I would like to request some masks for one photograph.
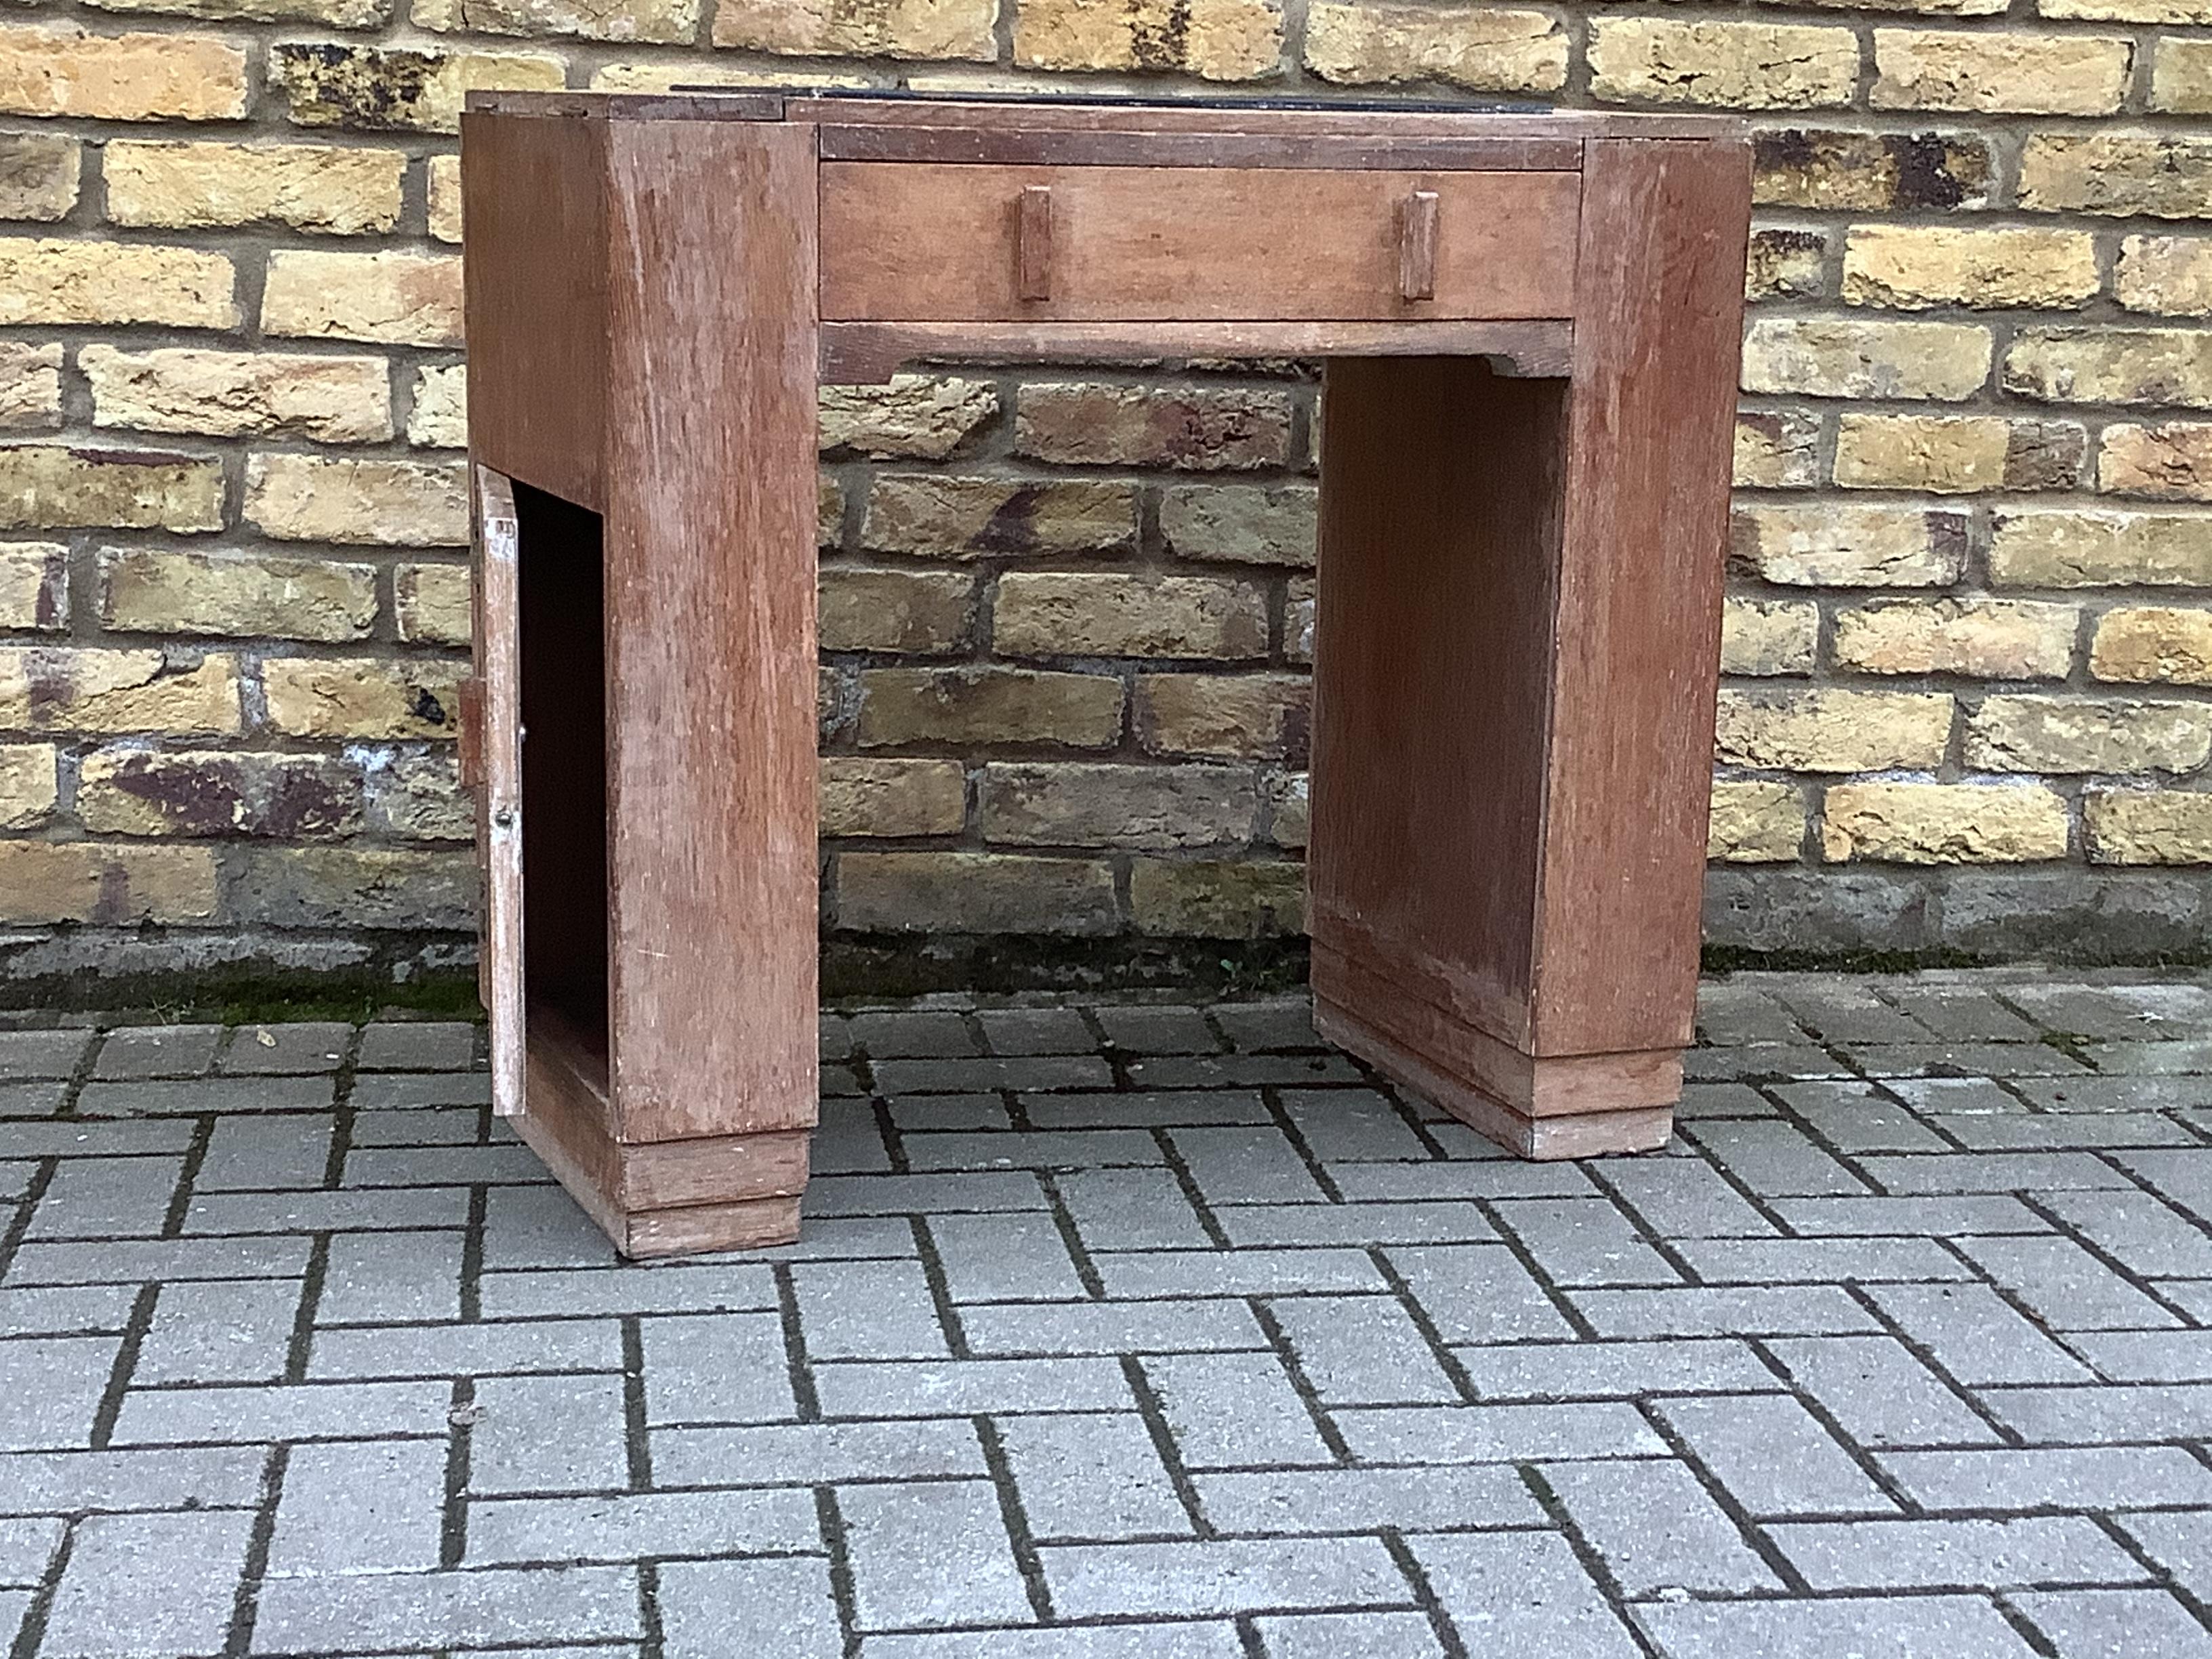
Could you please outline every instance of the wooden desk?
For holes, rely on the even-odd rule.
[[[1730,124],[1670,118],[813,96],[474,94],[463,124],[471,434],[478,491],[476,653],[464,762],[479,791],[495,1104],[630,1255],[757,1244],[793,1237],[817,1106],[816,384],[880,380],[914,359],[1079,362],[1290,356],[1326,358],[1309,889],[1316,1022],[1330,1038],[1522,1155],[1548,1158],[1658,1146],[1668,1135],[1692,1023],[1749,171],[1747,143]]]

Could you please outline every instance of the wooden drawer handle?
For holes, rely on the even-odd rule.
[[[1402,205],[1400,226],[1400,294],[1407,301],[1431,300],[1434,297],[1439,198],[1434,191],[1414,191]]]
[[[1049,185],[1025,185],[1020,193],[1017,235],[1018,294],[1022,301],[1043,301],[1051,298],[1052,233],[1051,192]]]

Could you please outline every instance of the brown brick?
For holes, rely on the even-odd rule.
[[[57,801],[57,749],[51,744],[0,744],[0,828],[19,830],[40,827],[51,817]]]
[[[119,527],[192,532],[218,529],[222,524],[221,464],[216,459],[150,451],[95,449],[27,444],[0,447],[0,528]]]
[[[1964,514],[1901,507],[1842,506],[1826,502],[1753,503],[1737,507],[1732,521],[1731,554],[1735,564],[1765,580],[1790,586],[1942,586],[1956,580],[1964,568],[1969,530]]]
[[[1758,769],[1831,773],[1905,769],[1928,769],[1942,764],[1948,743],[1954,700],[1946,693],[1863,691],[1821,688],[1782,694],[1723,690],[1720,695],[1716,754],[1723,763]]]
[[[996,8],[992,0],[892,0],[870,6],[838,6],[823,0],[755,0],[754,3],[718,8],[712,30],[712,43],[717,46],[799,56],[882,57],[912,59],[992,59],[997,55],[994,31]]]
[[[1875,109],[1928,109],[1996,113],[2098,115],[2118,112],[2124,97],[2133,62],[2133,43],[2123,37],[1878,28],[1873,33],[1876,78],[1869,99]]]
[[[1138,932],[1152,936],[1218,939],[1252,939],[1304,933],[1305,871],[1303,864],[1259,860],[1173,860],[1140,858],[1132,861],[1130,893],[1133,915]]]
[[[457,757],[453,752],[386,750],[370,750],[364,777],[364,804],[368,828],[378,834],[418,841],[469,842],[475,836],[475,797],[460,787]]]
[[[2212,685],[2212,611],[2182,607],[2130,606],[2113,609],[2100,618],[2092,646],[2089,667],[2094,678],[2109,682]]]
[[[246,52],[234,42],[183,33],[92,34],[75,27],[0,27],[0,113],[122,121],[171,119],[234,121],[246,114],[248,91]]]
[[[877,476],[869,483],[860,544],[868,550],[954,557],[1097,551],[1127,546],[1136,537],[1135,486],[1120,482],[951,477],[915,474]]]
[[[1310,726],[1311,681],[1306,675],[1232,675],[1200,674],[1140,674],[1136,684],[1135,726],[1140,744],[1148,753],[1183,757],[1273,759],[1300,766],[1306,764]]]
[[[995,420],[1000,409],[997,387],[988,382],[922,374],[900,374],[882,386],[824,386],[819,389],[819,447],[823,454],[848,453],[875,458],[945,459]]]
[[[401,641],[415,643],[468,645],[471,639],[471,575],[468,565],[456,562],[400,564],[392,573],[397,631]]]
[[[324,145],[116,140],[105,146],[103,161],[108,218],[119,225],[173,228],[272,223],[302,231],[343,234],[390,232],[398,221],[406,158],[399,150]]]
[[[151,325],[184,328],[233,329],[240,319],[234,299],[235,274],[229,259],[219,253],[192,249],[98,241],[0,238],[0,325]]]
[[[2039,327],[2022,329],[2007,352],[2002,377],[2006,390],[2028,397],[2061,403],[2113,403],[2212,409],[2212,331]]]
[[[839,837],[899,837],[956,835],[964,824],[964,774],[960,762],[950,760],[826,756],[820,762],[819,819],[821,835]]]
[[[994,644],[1002,653],[1026,656],[1109,656],[1243,659],[1264,656],[1267,645],[1267,609],[1260,590],[1246,583],[1206,578],[1159,578],[1105,573],[1016,573],[1000,579],[994,616]]]
[[[1125,0],[1109,6],[1081,0],[1029,0],[1014,12],[1013,61],[1019,67],[1052,70],[1178,73],[1218,82],[1272,78],[1280,72],[1284,19],[1279,0]],[[988,58],[995,54],[981,46],[977,50],[927,55]],[[988,12],[981,19],[988,40]]]
[[[1771,128],[1754,132],[1754,199],[1759,205],[1830,210],[1879,211],[1985,207],[1996,167],[1988,141],[1976,135],[1961,133],[1880,134],[1837,130]]]
[[[1847,303],[1914,309],[1941,306],[2073,307],[2094,296],[2100,288],[2094,240],[2087,233],[2033,228],[1965,229],[1937,225],[1863,225],[1851,228],[1846,238],[1842,294]]]
[[[992,763],[983,769],[977,814],[982,836],[988,843],[1037,846],[1115,846],[1154,849],[1245,843],[1252,835],[1259,804],[1255,779],[1248,769],[1224,766],[1073,763]]]
[[[1831,785],[1826,793],[1821,824],[1822,856],[1831,862],[1865,860],[1919,865],[2026,862],[2063,858],[2068,848],[2069,828],[2065,801],[2054,792],[2039,787],[1881,781]]]
[[[1724,673],[1755,676],[1808,675],[1814,668],[1820,621],[1818,606],[1809,601],[1770,601],[1731,597],[1725,603],[1720,662]]]
[[[450,52],[318,42],[279,43],[270,46],[267,73],[270,91],[286,100],[289,119],[298,125],[379,131],[457,132],[462,105],[471,89],[558,90],[565,82],[565,67],[559,58],[531,52]]]
[[[1589,56],[1591,95],[1601,101],[1698,105],[1740,108],[1802,108],[1849,105],[1855,89],[1859,64],[1858,41],[1849,29],[1761,22],[1700,21],[1635,15],[1591,18]]]
[[[243,861],[232,892],[232,905],[239,922],[295,927],[460,931],[476,926],[478,881],[473,855],[465,852],[404,851],[343,847],[257,848]]]
[[[2063,678],[2069,669],[2080,615],[2077,606],[2062,604],[1972,598],[1939,600],[1877,600],[1839,611],[1835,620],[1834,662],[1838,668],[1886,674],[1949,673],[1997,679]]]
[[[1734,451],[1734,483],[1740,488],[1784,489],[1807,487],[1818,482],[1820,416],[1806,410],[1740,410],[1736,421]]]
[[[237,659],[228,655],[210,654],[198,661],[171,663],[161,651],[53,647],[0,648],[0,729],[52,732],[237,734],[242,723]]]
[[[421,546],[466,544],[469,532],[465,464],[256,453],[247,461],[243,517],[271,538],[362,544]]]
[[[2028,210],[2183,218],[2212,216],[2212,137],[2113,132],[2033,134],[2023,143],[2018,191],[2019,205]]]
[[[76,799],[77,815],[88,830],[102,834],[292,839],[350,834],[361,827],[360,779],[353,768],[332,757],[220,751],[167,751],[134,750],[101,750],[83,759]]]
[[[2110,698],[2006,696],[1987,697],[1967,721],[1966,757],[1968,766],[1988,771],[2116,774],[2193,771],[2212,757],[2212,706]]]
[[[2098,465],[2098,488],[2104,492],[2173,500],[2212,501],[2212,424],[2173,422],[2156,424],[2119,422],[2104,428]]]
[[[52,431],[62,425],[60,378],[63,349],[59,344],[0,342],[0,432]]]
[[[100,343],[82,348],[78,362],[91,388],[95,427],[227,436],[276,434],[330,442],[376,442],[392,436],[388,369],[383,358],[165,349],[125,352]]]
[[[955,668],[868,670],[860,673],[857,739],[863,747],[937,743],[987,745],[1037,744],[1085,749],[1109,749],[1120,741],[1125,690],[1118,678],[1097,674],[1050,672],[988,666]]]
[[[1793,862],[1800,857],[1804,837],[1806,811],[1800,788],[1793,783],[1761,781],[1718,780],[1712,786],[1707,850],[1708,859],[1728,862]]]
[[[2131,236],[2123,239],[2114,277],[2114,295],[2123,306],[2136,311],[2171,315],[2202,316],[2212,313],[2212,237]]]
[[[819,633],[823,651],[872,651],[930,654],[956,651],[967,643],[974,585],[967,574],[898,569],[868,569],[839,566],[822,569],[819,585]]]
[[[2204,518],[2183,514],[2094,509],[2002,512],[1993,516],[1990,562],[1990,580],[1996,585],[2037,587],[2074,587],[2131,584],[2212,586],[2212,543]]]
[[[68,626],[68,547],[59,543],[27,542],[0,544],[0,628],[12,631],[57,631]]]
[[[1304,848],[1308,843],[1310,827],[1310,777],[1304,773],[1272,775],[1265,782],[1268,822],[1267,836],[1276,846],[1294,850]]]
[[[689,43],[697,36],[700,10],[698,0],[414,0],[410,19],[416,27],[433,31],[529,36],[562,35],[609,41],[671,44]]]
[[[72,922],[117,927],[148,922],[178,923],[205,921],[214,916],[217,902],[217,876],[213,850],[205,848],[112,846],[93,843],[0,841],[0,921],[18,924]]]
[[[149,549],[106,549],[100,555],[102,625],[118,631],[287,638],[333,641],[366,637],[378,611],[374,566],[236,553],[203,554]]]
[[[461,262],[459,256],[405,252],[349,253],[295,250],[270,253],[262,307],[262,327],[270,334],[424,346],[450,346],[460,343],[462,325]]]
[[[1393,84],[1416,82],[1437,82],[1479,91],[1555,92],[1565,85],[1570,51],[1569,36],[1553,15],[1540,11],[1469,4],[1335,3],[1326,1],[1308,8],[1304,50],[1305,67],[1323,80],[1345,84]]]
[[[1743,349],[1742,386],[1747,392],[1803,396],[1956,400],[1974,396],[1988,379],[1993,349],[1990,331],[1979,325],[1941,322],[1854,319],[1768,317],[1754,319],[1747,329]]]
[[[1016,453],[1052,463],[1218,469],[1279,466],[1290,460],[1291,403],[1286,392],[1217,388],[1170,389],[1060,382],[1023,386],[1016,400]]]
[[[458,246],[462,240],[464,218],[458,155],[432,155],[427,163],[428,231],[433,240]]]
[[[836,921],[844,929],[873,932],[1104,935],[1118,931],[1119,919],[1112,869],[1103,860],[953,852],[842,853],[836,860]]]
[[[416,370],[406,426],[407,441],[412,447],[460,449],[466,446],[465,395],[465,368],[460,364],[425,366]]]
[[[1768,228],[1756,230],[1751,239],[1747,255],[1745,291],[1747,300],[1819,297],[1824,286],[1827,239],[1824,231]]]
[[[2087,856],[2093,864],[2189,866],[2212,863],[2212,793],[2172,791],[2114,791],[2086,793],[2082,800]]]
[[[2154,54],[2151,108],[2162,112],[2182,114],[2212,114],[2212,40],[2166,37],[2157,41]]]
[[[1284,656],[1293,663],[1311,664],[1314,657],[1316,614],[1316,586],[1310,580],[1297,580],[1286,584],[1284,617]]]
[[[1170,484],[1161,492],[1159,529],[1170,552],[1182,559],[1311,568],[1314,563],[1317,520],[1317,491],[1309,483],[1212,483]]]
[[[77,200],[82,161],[82,149],[77,140],[58,133],[0,133],[0,219],[52,222],[65,217]]]
[[[270,728],[283,735],[299,738],[389,739],[451,738],[457,729],[457,685],[468,672],[466,663],[411,657],[401,659],[330,659],[271,658],[263,662],[262,673]]]

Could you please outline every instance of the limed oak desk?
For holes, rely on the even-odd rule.
[[[477,493],[476,672],[465,701],[465,765],[479,796],[495,1104],[630,1255],[774,1243],[794,1236],[817,1107],[816,385],[883,380],[906,362],[1317,356],[1325,366],[1309,894],[1316,1018],[1324,1034],[1506,1146],[1536,1158],[1650,1148],[1667,1137],[1692,1029],[1749,178],[1747,145],[1733,125],[1703,119],[1430,110],[805,96],[476,94],[463,124],[470,433]]]

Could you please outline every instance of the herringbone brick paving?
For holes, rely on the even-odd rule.
[[[1317,1042],[1301,1003],[885,1009],[826,1020],[823,1122],[804,1243],[756,1256],[626,1267],[488,1111],[475,1030],[439,1023],[0,1030],[0,1631],[12,1657],[472,1653],[789,1659],[1304,1659],[1869,1655],[1869,1659],[2212,1656],[2212,996],[2201,982],[2009,975],[1897,980],[1745,976],[1707,987],[1680,1133],[1664,1154],[1574,1166],[1513,1162]]]

